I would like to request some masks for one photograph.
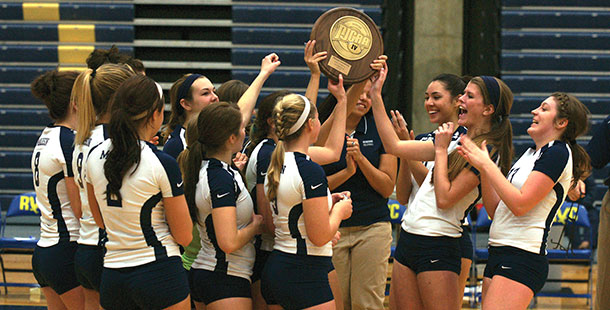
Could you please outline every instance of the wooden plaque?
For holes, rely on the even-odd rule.
[[[321,51],[328,51],[328,57],[319,63],[321,72],[330,79],[337,81],[339,74],[343,74],[344,84],[352,84],[360,82],[370,77],[375,71],[368,66],[383,53],[383,40],[379,31],[372,19],[362,12],[351,8],[340,7],[332,9],[319,16],[312,29],[310,39],[315,40],[314,54]]]

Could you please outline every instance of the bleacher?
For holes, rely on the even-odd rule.
[[[501,62],[502,78],[512,90],[515,96],[511,114],[511,121],[513,128],[515,151],[517,158],[533,143],[526,130],[531,122],[530,111],[534,109],[554,91],[562,91],[574,94],[588,107],[592,114],[591,127],[598,125],[610,112],[610,35],[610,2],[602,0],[559,0],[555,1],[533,0],[502,0]],[[597,186],[593,190],[598,206],[607,188],[601,183],[610,168],[606,167],[603,171],[593,171]],[[577,140],[584,147],[590,138],[590,134]]]
[[[108,48],[115,43],[123,53],[133,54],[133,44],[135,33],[133,24],[134,6],[131,1],[95,2],[82,1],[53,3],[0,2],[0,172],[0,204],[5,211],[12,197],[17,194],[33,190],[30,164],[31,152],[43,127],[51,121],[43,104],[31,95],[29,85],[34,78],[44,72],[58,67],[67,70],[81,70],[85,68],[85,60],[94,48]]]

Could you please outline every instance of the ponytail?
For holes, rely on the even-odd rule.
[[[71,100],[77,104],[78,108],[78,120],[77,131],[75,139],[75,144],[83,144],[89,138],[98,118],[100,118],[110,110],[110,100],[112,96],[122,83],[129,78],[135,75],[133,71],[129,66],[122,64],[104,64],[95,70],[91,69],[87,69],[79,75],[74,83]]]
[[[185,196],[189,211],[190,216],[193,223],[199,223],[199,212],[195,200],[197,183],[199,182],[199,173],[201,169],[201,164],[205,156],[205,146],[198,141],[199,134],[198,133],[197,118],[187,123],[185,137],[187,146],[179,155],[177,159],[184,181],[184,188]]]
[[[77,113],[78,119],[75,140],[75,145],[82,145],[90,136],[91,132],[95,126],[96,120],[96,113],[93,104],[90,85],[91,75],[94,71],[91,69],[85,69],[77,78],[74,84],[72,95],[72,100],[78,104],[78,109]]]
[[[557,101],[557,115],[555,120],[563,119],[567,119],[568,123],[561,136],[560,139],[569,145],[572,152],[573,174],[573,178],[572,187],[576,186],[576,181],[585,179],[589,176],[592,169],[589,156],[585,150],[576,142],[576,138],[588,131],[588,116],[590,113],[587,107],[579,101],[579,99],[573,95],[561,92],[556,92],[551,95]]]
[[[137,75],[124,82],[117,90],[112,99],[112,109],[111,120],[108,126],[112,147],[107,156],[107,160],[104,164],[104,173],[108,183],[108,190],[107,195],[112,195],[121,200],[120,189],[122,185],[122,180],[131,168],[134,173],[137,169],[141,158],[141,147],[137,130],[147,125],[154,112],[162,112],[164,105],[163,99],[159,91],[160,87],[151,78],[141,75]]]
[[[279,184],[281,172],[284,164],[285,148],[284,143],[297,139],[301,134],[305,126],[304,122],[299,129],[293,128],[303,113],[306,109],[305,104],[310,105],[307,119],[312,119],[317,111],[315,107],[305,97],[294,94],[290,94],[281,98],[275,107],[273,113],[275,120],[275,130],[279,140],[274,151],[273,151],[267,173],[267,179],[269,183],[267,191],[267,197],[270,201],[274,201],[277,197],[277,191]]]

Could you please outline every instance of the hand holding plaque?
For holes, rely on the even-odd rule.
[[[338,80],[338,75],[343,74],[344,83],[351,84],[360,82],[368,78],[376,72],[369,65],[383,53],[383,41],[380,33],[376,25],[366,14],[351,8],[334,8],[321,15],[315,23],[310,36],[311,40],[316,40],[313,53],[324,51],[328,52],[327,58],[319,62],[320,70],[331,80]]]

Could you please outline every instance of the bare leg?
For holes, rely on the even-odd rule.
[[[463,299],[465,289],[470,272],[470,268],[472,263],[472,260],[463,258],[461,258],[461,269],[458,281],[458,305],[462,305]]]
[[[252,309],[252,298],[235,297],[237,298],[229,298],[218,300],[206,305],[206,310],[223,310],[227,309],[244,310],[248,310]]]
[[[390,309],[394,310],[411,309],[424,309],[423,303],[421,299],[419,289],[417,285],[417,278],[415,273],[409,268],[399,263],[398,261],[394,260],[392,274],[390,290]]]
[[[78,286],[65,293],[61,294],[60,297],[64,305],[70,310],[75,309],[84,309],[85,303],[84,293],[82,286]]]
[[[533,297],[533,291],[525,285],[502,276],[497,275],[493,277],[483,300],[482,309],[508,309],[512,310],[519,309],[527,309],[530,302]]]
[[[100,297],[99,292],[96,291],[92,289],[88,289],[83,287],[83,291],[85,300],[85,310],[97,310],[101,309],[100,302]]]
[[[332,271],[328,273],[328,278],[332,293],[333,293],[333,297],[334,297],[336,310],[342,310],[344,309],[343,305],[343,301],[341,289],[336,270],[332,270]]]
[[[427,272],[422,272],[417,275],[417,282],[421,298],[424,305],[425,309],[430,310],[454,310],[459,308],[457,303],[458,281],[458,274],[450,271],[425,271]]]
[[[266,310],[267,306],[265,301],[261,293],[261,281],[259,280],[251,284],[252,301],[253,305],[253,310]]]
[[[47,306],[49,310],[62,310],[67,309],[65,305],[63,303],[60,297],[52,288],[48,287],[45,287],[41,288],[42,291],[45,296],[47,302]]]

